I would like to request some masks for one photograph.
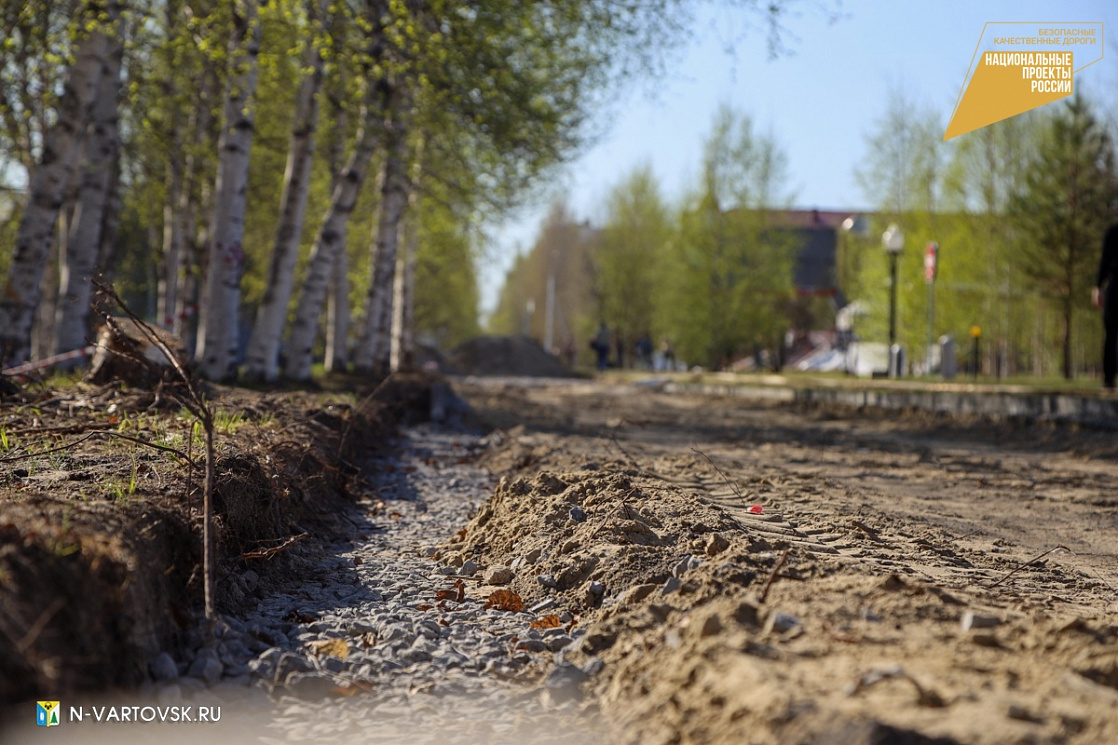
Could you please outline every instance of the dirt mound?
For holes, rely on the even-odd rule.
[[[464,342],[450,352],[447,358],[453,369],[464,375],[493,376],[572,377],[571,371],[533,339],[521,336],[482,336]]]
[[[521,430],[493,433],[485,461],[507,474],[465,529],[442,547],[439,559],[454,566],[472,560],[493,585],[477,588],[483,596],[500,584],[514,590],[537,615],[571,613],[586,636],[555,665],[581,680],[585,706],[610,712],[611,741],[630,743],[919,743],[939,745],[1118,741],[1118,720],[1106,705],[1118,684],[1118,626],[1106,612],[1114,592],[1090,575],[1053,564],[1022,565],[990,552],[966,549],[947,532],[881,517],[849,516],[823,530],[799,528],[771,508],[818,492],[819,479],[778,481],[738,465],[732,484],[710,461],[691,451],[632,458],[621,447]],[[751,485],[766,492],[762,514],[741,516],[722,507],[718,499],[734,500]],[[841,532],[841,552],[824,542]]]
[[[153,393],[81,384],[72,389],[25,394],[23,401],[0,408],[0,460],[6,467],[0,474],[0,670],[0,705],[40,696],[134,685],[147,676],[147,662],[160,651],[176,652],[194,631],[201,602],[201,496],[203,459],[190,418]],[[426,381],[395,378],[357,405],[352,395],[256,392],[215,386],[210,393],[217,410],[218,439],[215,523],[220,564],[216,585],[218,608],[228,612],[292,578],[321,550],[315,539],[352,531],[344,513],[357,497],[374,497],[354,466],[385,441],[395,420],[425,406]]]

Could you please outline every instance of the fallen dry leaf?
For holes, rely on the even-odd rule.
[[[519,612],[523,610],[524,604],[520,596],[515,592],[505,589],[494,591],[488,598],[484,609],[496,608],[500,610],[515,612]]]
[[[465,589],[465,584],[463,580],[458,579],[455,584],[453,589],[446,589],[437,591],[436,595],[439,600],[452,600],[459,603],[463,602],[466,598]]]
[[[538,619],[530,623],[530,627],[538,629],[559,628],[562,624],[561,619],[557,616],[553,614],[549,614]]]
[[[348,656],[349,650],[347,642],[342,639],[329,639],[331,640],[310,641],[309,646],[314,654],[322,656],[329,656],[344,659]]]

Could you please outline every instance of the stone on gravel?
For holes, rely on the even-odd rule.
[[[162,652],[153,659],[149,664],[149,669],[153,679],[157,681],[167,681],[178,677],[178,671],[177,666],[173,658],[167,652]]]
[[[730,544],[728,540],[719,533],[711,533],[706,540],[704,550],[707,556],[715,556],[728,549]]]
[[[221,678],[224,668],[215,650],[208,648],[202,648],[188,670],[188,675],[204,682],[209,685],[216,684]]]
[[[975,629],[987,629],[999,626],[1002,621],[998,618],[993,616],[981,614],[971,610],[968,610],[962,615],[960,623],[961,627],[964,632],[968,632]]]
[[[682,584],[679,578],[675,576],[670,576],[660,588],[660,595],[668,595],[678,591],[681,588]]]
[[[485,583],[492,585],[505,585],[512,581],[514,576],[513,572],[509,567],[502,565],[495,565],[487,568],[483,576]]]

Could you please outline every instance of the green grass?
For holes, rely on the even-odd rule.
[[[816,388],[863,390],[884,390],[929,388],[939,390],[983,390],[991,392],[1030,393],[1059,393],[1077,395],[1101,395],[1101,380],[1085,377],[1068,380],[1061,377],[1013,376],[1001,379],[981,375],[977,378],[961,375],[949,382],[938,376],[907,377],[894,380],[879,378],[859,378],[840,372],[807,372],[795,371],[751,373],[717,372],[660,372],[612,369],[597,375],[600,380],[619,383],[630,383],[643,380],[662,379],[684,384],[713,385],[740,387],[775,386],[803,389]]]

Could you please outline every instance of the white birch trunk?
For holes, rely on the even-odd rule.
[[[183,260],[185,236],[185,216],[182,209],[183,165],[178,153],[169,153],[167,194],[163,212],[163,258],[159,283],[159,292],[157,316],[161,326],[169,330],[174,328],[176,309],[178,302],[177,294],[179,287],[179,269]]]
[[[361,128],[356,145],[341,177],[335,186],[330,205],[318,233],[310,255],[308,268],[288,341],[285,369],[286,376],[299,381],[309,380],[311,372],[313,349],[335,263],[340,252],[344,251],[349,217],[353,212],[373,155],[380,138],[380,129],[376,114],[377,109],[372,103],[377,96],[376,83],[371,81],[366,98]]]
[[[120,180],[120,153],[118,148],[115,160],[111,166],[109,182],[107,188],[106,207],[103,214],[100,243],[98,249],[94,275],[102,277],[106,281],[112,281],[112,268],[115,255],[115,245],[118,232],[121,203]]]
[[[407,206],[407,215],[403,230],[404,244],[397,261],[396,274],[394,279],[391,318],[389,364],[389,372],[396,372],[412,366],[414,348],[414,285],[415,265],[419,239],[420,219],[418,212],[418,185],[421,177],[424,142],[421,138],[416,148]]]
[[[390,107],[390,118],[386,125],[387,144],[382,183],[382,194],[369,289],[365,303],[364,323],[354,357],[356,371],[366,373],[387,373],[389,367],[390,333],[394,282],[401,221],[409,199],[410,187],[408,182],[406,128],[403,115],[403,100]]]
[[[349,301],[348,257],[344,248],[337,253],[327,301],[327,313],[325,369],[331,372],[343,372],[347,369],[349,357],[348,341],[350,318]]]
[[[41,281],[54,242],[56,225],[67,187],[73,178],[90,111],[110,47],[106,29],[97,29],[79,44],[59,101],[58,118],[44,139],[40,164],[31,175],[28,201],[21,218],[4,291],[0,295],[0,363],[17,364],[27,360],[30,350],[32,327],[42,294]],[[114,1],[107,7],[111,21],[119,19],[120,5]]]
[[[281,200],[282,210],[270,265],[267,284],[246,355],[244,375],[250,380],[273,382],[279,378],[279,356],[281,340],[293,287],[296,261],[303,229],[315,147],[315,135],[318,118],[318,95],[323,73],[323,59],[320,51],[313,43],[308,45],[304,62],[310,73],[302,81],[297,92],[295,119],[292,132]],[[326,11],[324,3],[319,15]]]
[[[411,208],[404,227],[404,249],[398,257],[395,280],[393,286],[393,297],[390,356],[390,371],[395,372],[411,368],[414,357],[414,282],[416,255],[418,244],[418,216]],[[409,207],[414,207],[414,200]]]
[[[254,126],[249,100],[255,90],[260,33],[257,0],[243,0],[238,3],[240,13],[235,20],[234,37],[230,46],[230,76],[219,146],[220,158],[214,193],[214,208],[199,321],[196,356],[202,377],[213,380],[228,380],[236,376],[236,357],[239,339],[240,282],[245,260],[243,238],[249,163]]]
[[[168,330],[174,329],[178,302],[177,297],[179,286],[179,268],[183,258],[185,238],[185,216],[182,210],[185,166],[185,125],[177,116],[170,124],[171,146],[167,155],[166,191],[163,213],[162,260],[158,283],[157,321],[160,326]],[[168,38],[174,38],[177,32],[179,9],[177,4],[168,3],[165,8]],[[172,44],[166,44],[166,64],[171,68],[176,62]],[[200,114],[195,108],[192,117],[198,118]],[[175,93],[173,86],[168,94]]]
[[[54,336],[54,353],[60,353],[79,349],[89,344],[89,318],[93,276],[96,270],[103,229],[110,199],[110,187],[120,147],[119,125],[119,109],[123,40],[118,36],[111,40],[111,47],[104,63],[96,99],[91,112],[90,131],[85,147],[85,166],[80,185],[76,208],[65,250],[60,256],[60,284]],[[80,358],[61,364],[65,367],[75,367],[81,363]]]
[[[200,87],[193,114],[193,148],[189,148],[184,165],[184,182],[177,210],[182,217],[184,228],[184,237],[180,259],[175,269],[175,301],[171,331],[193,354],[195,334],[189,332],[194,326],[198,303],[200,246],[208,239],[205,226],[198,224],[197,215],[209,198],[210,182],[202,183],[200,200],[195,199],[195,188],[203,179],[201,175],[203,160],[195,154],[206,141],[214,118],[212,114],[212,100],[217,96],[216,81],[212,76],[207,76]]]
[[[337,252],[327,297],[327,308],[325,369],[329,372],[343,372],[348,368],[349,352],[348,338],[350,313],[349,305],[348,255],[344,246]],[[344,70],[340,69],[334,79],[337,95],[331,98],[334,127],[328,156],[330,165],[330,171],[334,176],[331,189],[336,188],[342,176],[345,153],[345,133],[348,122],[348,113],[341,100],[345,87]]]

